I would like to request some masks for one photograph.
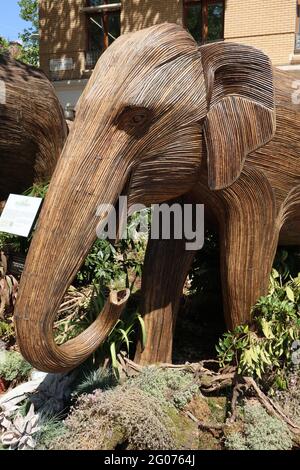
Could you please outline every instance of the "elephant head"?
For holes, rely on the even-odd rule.
[[[127,192],[130,202],[157,203],[177,197],[189,191],[196,183],[201,171],[207,172],[209,185],[212,190],[223,188],[231,184],[241,173],[246,155],[272,138],[275,128],[272,70],[268,57],[253,48],[232,44],[220,43],[199,47],[185,30],[176,25],[165,24],[119,37],[101,57],[78,105],[76,118],[56,169],[45,201],[23,274],[15,315],[19,346],[26,359],[39,369],[56,372],[72,369],[85,360],[100,344],[113,327],[129,293],[112,293],[104,310],[93,325],[81,335],[59,347],[53,339],[53,325],[60,302],[96,238],[96,229],[99,223],[97,207],[103,203],[116,205],[121,193]]]

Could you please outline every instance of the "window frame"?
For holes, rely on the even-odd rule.
[[[102,52],[103,52],[108,48],[110,44],[109,37],[109,23],[110,15],[114,15],[118,10],[108,11],[110,10],[104,10],[104,11],[97,13],[95,13],[90,16],[97,15],[102,16],[103,20],[103,47]],[[87,46],[87,50],[89,51],[93,50],[91,48],[92,43],[91,38],[90,24],[89,15],[87,11],[86,14],[86,24]],[[91,4],[90,0],[86,0],[86,7],[92,7],[95,5],[91,5]],[[103,0],[103,5],[108,5],[110,4],[109,0]],[[101,50],[99,47],[99,51]]]
[[[201,43],[204,44],[208,43],[208,36],[209,32],[208,27],[208,10],[209,6],[214,4],[221,3],[223,4],[222,27],[222,32],[221,36],[220,41],[224,40],[225,22],[225,0],[183,0],[183,24],[186,29],[188,27],[187,23],[188,9],[190,6],[200,4],[202,5],[201,14],[201,26],[202,24],[201,36],[202,40]]]

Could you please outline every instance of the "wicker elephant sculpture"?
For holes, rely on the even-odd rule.
[[[49,181],[53,172],[67,136],[67,129],[63,112],[53,87],[50,82],[41,71],[13,59],[5,55],[0,55],[0,201],[5,200],[10,193],[20,194],[30,187],[35,182]]]
[[[219,228],[221,249],[221,269],[225,317],[229,328],[250,319],[251,307],[268,288],[269,277],[276,248],[280,240],[285,243],[299,243],[300,177],[300,108],[291,101],[293,78],[273,69],[267,56],[252,47],[224,42],[198,46],[188,33],[178,25],[164,24],[119,37],[101,57],[78,105],[76,118],[51,183],[30,250],[22,279],[15,315],[19,346],[26,359],[39,369],[55,372],[70,370],[85,360],[109,334],[122,312],[128,298],[128,292],[112,292],[97,320],[82,334],[61,346],[56,345],[53,335],[53,325],[57,311],[67,289],[95,240],[99,217],[95,210],[102,203],[117,204],[120,194],[127,193],[130,203],[154,204],[179,198],[197,203],[205,203],[207,217]],[[186,250],[184,240],[150,240],[148,244],[142,282],[142,308],[148,333],[146,348],[138,347],[135,359],[143,364],[171,361],[173,332],[182,288],[195,253]]]

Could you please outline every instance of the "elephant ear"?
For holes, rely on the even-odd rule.
[[[276,129],[275,106],[272,66],[268,57],[257,49],[247,46],[225,42],[206,45],[200,48],[207,90],[208,102],[208,112],[204,125],[204,134],[207,150],[209,187],[214,190],[222,189],[231,185],[241,174],[246,157],[252,152],[270,141],[274,135]]]

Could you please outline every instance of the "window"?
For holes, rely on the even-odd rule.
[[[86,66],[89,68],[93,68],[103,51],[108,48],[111,43],[118,37],[120,36],[120,8],[116,4],[116,0],[88,0],[87,5],[88,8],[85,9],[87,16],[88,44],[88,51],[86,55]],[[103,7],[112,3],[111,7],[104,8],[98,11],[95,7]]]
[[[297,0],[297,6],[296,4],[297,11],[296,28],[295,46],[295,50],[298,52],[300,52],[300,0]]]
[[[224,22],[225,0],[184,0],[184,24],[197,42],[202,43],[210,42],[224,39]]]

